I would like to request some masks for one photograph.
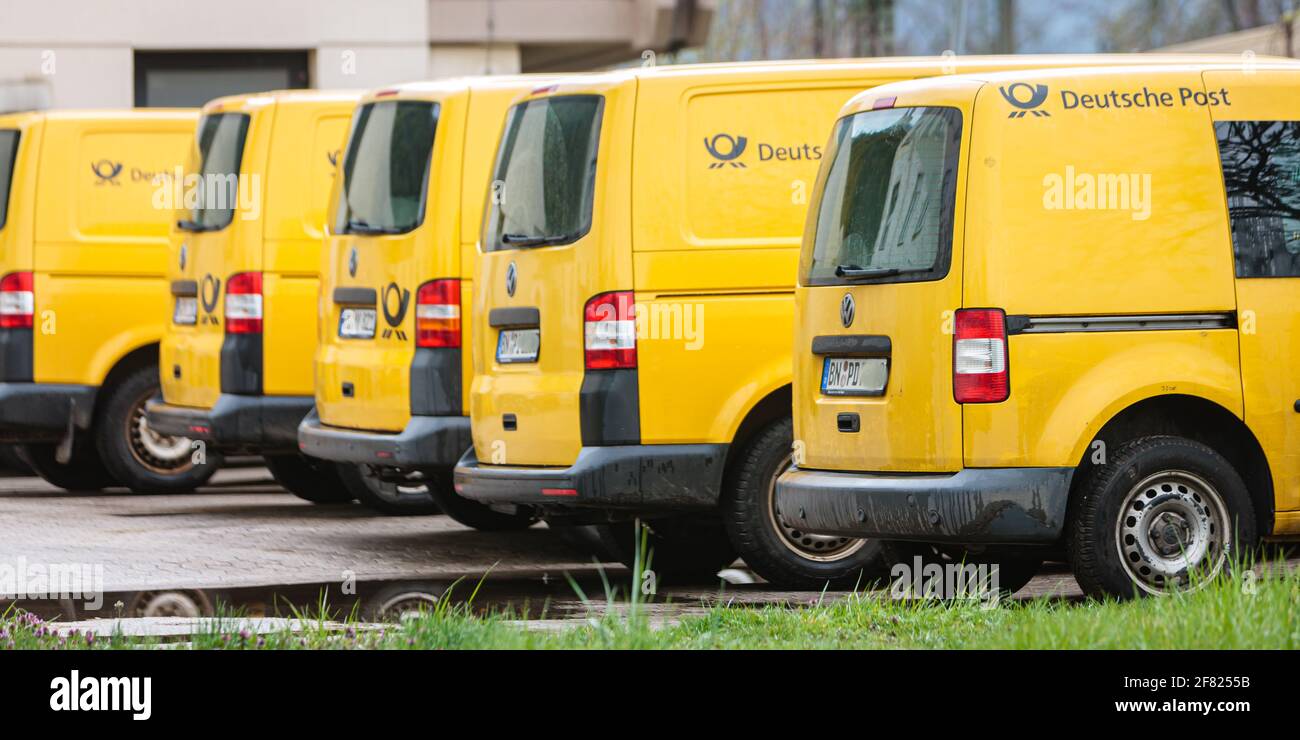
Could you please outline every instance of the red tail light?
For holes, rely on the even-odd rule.
[[[33,328],[34,307],[33,272],[11,272],[0,278],[0,328]]]
[[[1000,309],[968,309],[956,311],[953,363],[954,398],[959,403],[994,403],[1005,401],[1009,396],[1009,370],[1005,312]]]
[[[262,272],[246,272],[231,275],[227,282],[224,312],[226,324],[225,331],[229,334],[258,334],[263,332],[263,313]]]
[[[416,306],[416,343],[418,347],[451,348],[461,348],[460,279],[440,279],[424,283],[418,288]]]
[[[585,367],[590,370],[613,369],[628,369],[637,367],[636,329],[635,318],[635,299],[632,291],[621,291],[600,294],[590,299],[585,306]]]

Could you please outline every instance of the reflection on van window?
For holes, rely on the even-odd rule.
[[[423,221],[431,159],[439,111],[437,103],[417,101],[385,101],[365,105],[357,110],[343,168],[344,181],[336,219],[336,233],[393,234],[411,231]]]
[[[498,157],[485,225],[484,247],[491,250],[564,244],[577,240],[590,229],[600,123],[603,100],[600,96],[583,95],[555,97],[528,101],[515,106],[510,113]]]
[[[936,279],[946,274],[951,250],[953,209],[961,127],[961,112],[947,108],[902,108],[859,113],[841,120],[834,131],[816,219],[809,224],[813,249],[804,253],[801,268],[807,284],[814,285],[869,280],[891,282]]]
[[[19,132],[15,130],[0,130],[0,229],[3,229],[6,223],[9,197],[19,141]]]
[[[238,181],[245,139],[249,123],[249,115],[237,113],[205,115],[199,123],[197,141],[200,160],[197,205],[190,219],[180,221],[178,227],[188,231],[213,231],[225,228],[232,220],[238,201]]]
[[[1234,121],[1215,123],[1228,202],[1237,277],[1300,277],[1300,121]]]

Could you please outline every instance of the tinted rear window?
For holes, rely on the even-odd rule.
[[[570,243],[585,235],[590,230],[603,97],[583,95],[553,97],[523,102],[511,108],[498,154],[485,222],[484,246],[488,251],[535,246],[547,246]]]
[[[859,113],[840,120],[833,133],[827,164],[821,174],[816,218],[809,221],[800,270],[806,285],[935,280],[946,276],[950,262],[954,203],[962,120],[960,112],[949,108],[902,108]]]
[[[199,231],[219,230],[229,225],[238,202],[238,182],[243,151],[250,118],[246,113],[224,113],[203,116],[198,127],[197,141],[200,160],[198,200],[189,220],[181,222],[181,229]]]
[[[336,216],[336,233],[405,233],[422,224],[428,193],[428,182],[439,111],[437,103],[420,101],[385,101],[363,105],[356,113],[343,168],[344,182]]]
[[[3,229],[7,221],[7,216],[9,196],[11,190],[13,173],[19,142],[19,132],[15,130],[0,130],[0,229]]]
[[[1228,202],[1237,277],[1300,277],[1300,121],[1234,121],[1215,123]]]

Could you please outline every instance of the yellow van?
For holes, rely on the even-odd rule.
[[[339,469],[366,503],[389,513],[420,513],[439,510],[468,525],[487,530],[530,527],[534,516],[493,511],[453,494],[449,471],[471,443],[465,399],[472,374],[469,352],[462,352],[464,329],[468,326],[478,225],[493,154],[508,105],[540,82],[535,76],[472,78],[402,85],[369,93],[357,107],[343,160],[342,176],[334,192],[320,296],[320,337],[316,360],[315,412],[304,419],[298,431],[300,449],[307,455],[347,464]]]
[[[864,87],[954,72],[1044,66],[1062,57],[977,57],[683,66],[619,71],[571,78],[535,91],[513,108],[502,139],[483,228],[474,311],[483,328],[474,338],[475,374],[470,400],[474,448],[454,471],[457,491],[482,504],[533,509],[554,524],[633,519],[648,523],[657,574],[709,576],[739,555],[765,580],[795,588],[852,583],[883,574],[885,564],[879,544],[853,537],[813,534],[772,507],[773,483],[791,458],[791,347],[794,277],[804,217],[829,128],[842,104]],[[633,526],[609,530],[622,558],[633,559]],[[1118,64],[1137,57],[1076,57],[1069,62]]]
[[[192,157],[194,178],[176,193],[189,208],[176,223],[176,248],[170,259],[170,319],[161,347],[161,397],[148,404],[147,417],[152,428],[201,440],[216,451],[261,454],[278,483],[300,497],[315,502],[349,501],[354,497],[333,466],[297,453],[296,426],[312,408],[312,357],[316,339],[316,305],[326,209],[348,123],[358,92],[284,91],[219,98],[204,106]]]
[[[1085,593],[1123,598],[1187,587],[1197,573],[1212,575],[1263,535],[1300,535],[1300,381],[1291,370],[1300,349],[1300,65],[1259,62],[1020,72],[898,84],[865,92],[846,106],[827,151],[800,260],[795,341],[795,420],[803,457],[777,484],[777,510],[784,519],[817,534],[881,538],[900,554],[1000,563],[1005,591],[1022,586],[1044,556],[1064,550]]]
[[[141,493],[189,490],[207,480],[217,467],[219,457],[196,458],[189,439],[160,433],[143,420],[145,402],[158,391],[158,348],[167,304],[166,271],[169,223],[173,215],[164,197],[195,135],[196,111],[64,111],[0,116],[0,439],[21,443],[21,453],[40,476],[57,486],[88,491],[119,484]]]

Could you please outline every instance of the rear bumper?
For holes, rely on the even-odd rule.
[[[568,467],[533,467],[480,464],[473,449],[469,450],[456,466],[454,474],[455,490],[462,496],[486,504],[505,504],[579,508],[590,507],[648,511],[711,508],[718,504],[727,446],[716,444],[688,444],[684,445],[632,445],[582,448],[574,464]]]
[[[58,441],[68,432],[71,424],[83,429],[90,427],[98,387],[82,385],[19,382],[15,383],[0,383],[0,440],[25,442]]]
[[[965,469],[955,474],[940,475],[918,474],[914,475],[829,472],[794,468],[783,474],[777,482],[776,505],[784,520],[810,532],[872,538],[960,544],[1023,544],[1056,542],[1062,534],[1073,468],[1033,468]]]
[[[221,451],[258,453],[295,450],[297,446],[297,429],[299,422],[313,409],[314,399],[308,396],[282,396],[238,395],[222,393],[211,409],[170,405],[159,399],[150,400],[146,406],[146,420],[154,430],[164,434],[187,437],[204,441]]]
[[[298,449],[313,457],[343,462],[365,463],[406,468],[451,468],[472,443],[469,418],[462,416],[413,416],[400,433],[375,433],[329,426],[322,423],[313,409],[297,428]]]

